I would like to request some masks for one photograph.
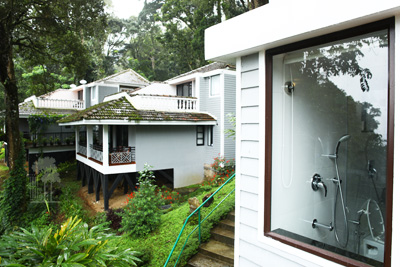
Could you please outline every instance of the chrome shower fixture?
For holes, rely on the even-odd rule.
[[[289,95],[291,95],[295,88],[295,83],[291,81],[289,81],[285,83],[285,87],[284,88],[285,92]]]
[[[339,147],[342,142],[348,141],[351,137],[351,136],[347,134],[348,135],[343,135],[338,141],[336,147],[335,158],[339,157],[338,156],[338,153]]]

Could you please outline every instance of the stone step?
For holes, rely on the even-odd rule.
[[[213,239],[222,243],[224,243],[232,247],[234,246],[234,232],[225,228],[221,227],[222,226],[217,226],[211,230],[211,235]]]
[[[225,220],[220,221],[219,226],[223,228],[231,231],[234,232],[235,224],[235,222],[231,220],[227,219],[223,219]]]
[[[200,245],[199,252],[211,258],[212,259],[216,259],[216,260],[225,262],[229,265],[233,265],[234,263],[234,248],[223,243],[219,242],[215,240],[211,240],[207,243],[203,243],[205,244]]]
[[[229,220],[233,221],[234,223],[235,219],[235,210],[232,210],[232,211],[228,213],[227,218]]]
[[[188,263],[186,266],[189,267],[233,267],[233,264],[229,264],[225,262],[220,261],[209,257],[201,253],[199,253],[193,257]]]

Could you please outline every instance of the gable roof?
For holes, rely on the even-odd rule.
[[[150,82],[142,76],[136,72],[131,69],[127,69],[122,71],[104,78],[96,81],[93,83],[109,82],[109,83],[130,84],[141,84],[145,85],[150,84]]]
[[[100,103],[77,113],[64,118],[58,121],[60,123],[70,123],[85,120],[113,120],[117,121],[121,120],[128,121],[168,121],[203,122],[211,121],[214,122],[215,120],[212,116],[206,113],[194,112],[169,112],[150,110],[140,110],[135,108],[126,97],[121,97],[121,98]]]

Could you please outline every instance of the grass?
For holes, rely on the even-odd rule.
[[[143,253],[142,260],[144,261],[143,266],[163,266],[176,240],[185,220],[189,214],[189,204],[186,202],[173,210],[163,215],[161,226],[155,231],[143,238],[134,239],[127,235],[123,234],[123,246]],[[219,208],[215,210],[213,214],[202,224],[202,241],[209,239],[212,226],[218,222],[222,218],[234,208],[234,194],[231,194]],[[178,266],[184,266],[193,254],[197,253],[198,243],[198,231],[196,230],[191,236],[179,261]],[[194,215],[195,218],[188,223],[185,230],[182,235],[168,266],[173,266],[177,258],[188,235],[196,226],[197,215]],[[214,197],[214,202],[207,208],[202,208],[202,217],[207,215],[229,192],[233,190],[235,186],[235,182],[233,181],[228,184],[219,192]],[[210,191],[203,192],[196,197],[200,200],[205,195],[216,190],[216,188],[212,188]]]

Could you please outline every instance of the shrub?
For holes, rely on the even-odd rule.
[[[141,261],[135,256],[138,254],[130,249],[120,249],[116,240],[120,238],[112,234],[107,234],[104,225],[98,225],[89,229],[88,225],[76,217],[68,219],[53,235],[51,228],[39,228],[33,225],[30,230],[22,228],[18,231],[2,237],[0,241],[0,254],[2,261],[2,265],[14,264],[14,266],[128,266],[137,266],[136,262]]]
[[[3,186],[3,190],[0,195],[0,231],[4,231],[6,229],[11,226],[18,226],[21,221],[21,216],[25,211],[27,207],[27,185],[28,181],[26,172],[24,168],[25,158],[25,150],[21,149],[17,159],[16,159],[14,168],[11,170],[9,178],[4,181]],[[24,147],[23,142],[20,146]]]
[[[235,170],[235,161],[234,159],[230,160],[226,160],[225,157],[217,156],[219,157],[214,158],[214,162],[211,166],[213,170],[215,173],[214,178],[212,178],[209,184],[214,185],[222,185],[222,183],[232,175],[234,174]]]
[[[131,235],[138,237],[146,235],[158,227],[161,222],[161,211],[159,208],[162,204],[160,193],[156,192],[157,186],[153,182],[154,176],[153,172],[149,170],[150,166],[145,163],[144,170],[139,172],[139,187],[134,197],[130,198],[125,208],[125,212],[122,215],[122,221],[121,223],[123,231]]]

